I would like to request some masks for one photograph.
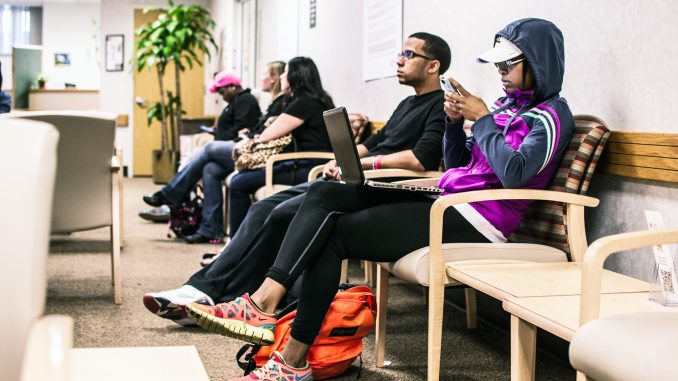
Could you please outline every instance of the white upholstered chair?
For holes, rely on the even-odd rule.
[[[68,111],[37,111],[35,112],[19,112],[2,115],[6,118],[17,118],[47,122],[55,126],[60,136],[58,147],[58,163],[51,226],[51,233],[68,233],[89,230],[108,226],[110,230],[112,275],[114,288],[114,302],[119,305],[122,301],[122,292],[120,272],[121,224],[120,194],[122,182],[122,172],[114,151],[115,115],[98,112]]]
[[[2,235],[0,242],[0,289],[11,292],[11,308],[5,315],[0,326],[0,372],[2,380],[15,381],[20,380],[23,355],[28,341],[29,333],[43,315],[46,297],[47,277],[47,260],[54,185],[57,165],[57,145],[59,135],[55,128],[47,123],[3,117],[0,121],[0,157],[3,186],[0,190],[0,210],[4,211],[0,222],[0,231]]]
[[[574,368],[578,370],[578,380],[615,381],[678,380],[678,369],[674,361],[678,354],[678,311],[630,313],[608,316],[598,319],[600,309],[601,273],[605,259],[610,255],[617,252],[656,245],[678,244],[678,228],[619,234],[605,237],[593,242],[587,251],[582,266],[582,291],[580,307],[580,322],[581,326],[572,339],[569,352],[570,360]]]

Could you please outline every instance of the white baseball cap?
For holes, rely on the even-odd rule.
[[[496,63],[510,60],[523,54],[521,50],[517,46],[507,39],[503,37],[498,37],[495,42],[494,47],[480,55],[475,59],[480,63]]]

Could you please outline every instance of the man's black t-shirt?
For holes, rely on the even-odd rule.
[[[301,95],[290,100],[284,108],[283,113],[288,114],[297,118],[304,120],[303,124],[292,131],[296,146],[296,151],[316,151],[331,152],[332,150],[322,114],[327,109],[320,100],[305,95]]]
[[[395,110],[384,127],[376,134],[367,139],[363,144],[369,150],[368,157],[380,154],[389,154],[412,149],[414,155],[426,170],[437,170],[440,164],[443,151],[442,144],[444,132],[444,120],[445,116],[443,108],[444,93],[441,89],[424,94],[411,96],[404,99]]]
[[[237,132],[244,128],[251,129],[255,127],[261,115],[261,111],[258,102],[254,96],[250,93],[250,89],[245,89],[236,95],[232,102],[230,102],[220,115],[217,122],[217,127],[215,131],[215,140],[233,140],[237,138]]]

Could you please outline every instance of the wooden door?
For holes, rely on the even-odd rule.
[[[152,151],[161,148],[161,133],[160,122],[154,121],[149,127],[146,118],[146,109],[134,103],[134,141],[133,146],[134,176],[152,176]],[[205,93],[204,70],[202,66],[194,65],[192,69],[187,70],[181,74],[181,81],[183,109],[186,113],[183,117],[204,117],[204,97]],[[160,98],[158,77],[154,67],[140,72],[134,71],[134,98],[139,97],[151,104],[158,102]],[[144,25],[155,20],[158,15],[157,11],[144,14],[142,9],[136,9],[134,15],[134,26],[135,30]],[[167,69],[164,80],[165,90],[175,92],[174,75],[174,65],[170,64]],[[136,57],[136,48],[133,56]]]

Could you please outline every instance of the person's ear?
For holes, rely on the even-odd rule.
[[[429,62],[427,70],[429,74],[438,74],[438,73],[440,69],[440,62],[437,60],[431,60]]]

